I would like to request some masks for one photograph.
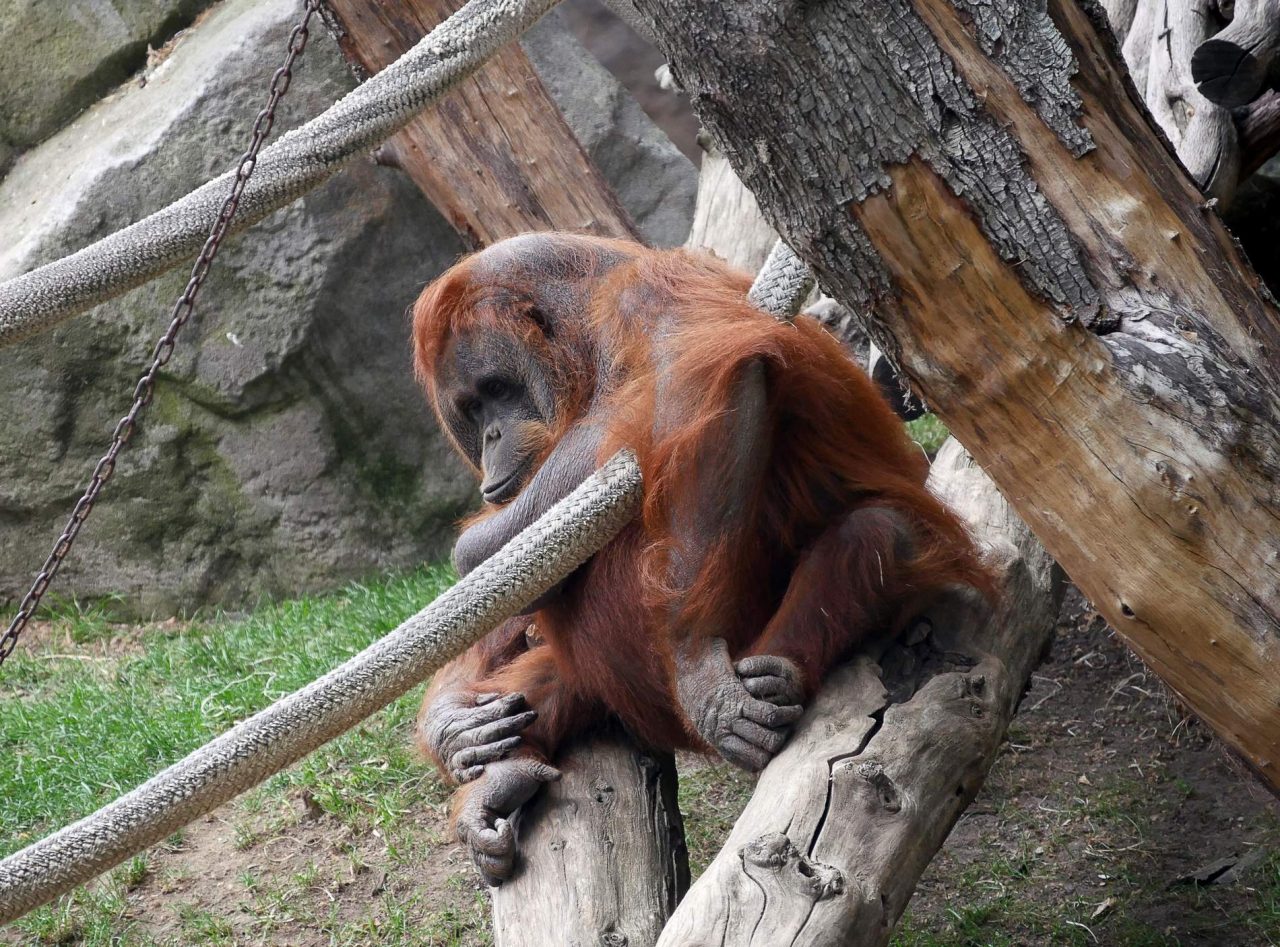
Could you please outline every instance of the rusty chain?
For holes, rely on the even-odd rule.
[[[109,449],[95,467],[87,489],[76,504],[64,529],[0,641],[0,665],[13,652],[22,633],[69,552],[103,487],[114,473],[117,457],[134,432],[141,413],[151,402],[159,373],[173,355],[177,335],[193,314],[195,300],[211,268],[252,173],[259,152],[274,124],[276,107],[291,83],[293,66],[305,49],[311,19],[319,10],[322,0],[304,0],[304,14],[290,34],[284,62],[273,74],[266,103],[255,118],[250,145],[240,158],[232,185],[197,259],[185,288],[170,313],[171,323],[155,345],[150,364],[135,386],[131,408],[115,427]]]

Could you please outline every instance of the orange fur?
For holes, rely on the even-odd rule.
[[[720,629],[735,654],[774,652],[796,660],[811,692],[832,663],[868,634],[896,631],[925,600],[953,584],[971,585],[990,596],[992,584],[962,524],[923,486],[928,464],[869,378],[816,322],[803,318],[787,325],[752,307],[745,298],[751,279],[702,254],[652,250],[623,242],[560,236],[569,253],[612,253],[623,262],[592,270],[587,309],[546,338],[532,321],[515,317],[529,290],[466,259],[427,290],[415,309],[415,363],[437,411],[436,371],[458,332],[510,332],[551,375],[561,396],[546,449],[588,415],[608,432],[597,457],[601,462],[623,445],[636,451],[646,483],[640,519],[582,568],[559,598],[536,616],[546,644],[477,674],[472,690],[522,690],[541,717],[526,733],[527,751],[551,755],[562,740],[610,711],[643,741],[662,748],[699,747],[676,702],[671,617],[677,610],[693,628]],[[764,366],[767,392],[767,473],[756,485],[733,529],[714,543],[690,588],[671,588],[669,563],[700,473],[713,477],[736,462],[723,433],[743,371],[755,362]],[[893,528],[898,521],[910,525],[911,550],[900,556]],[[664,405],[679,407],[679,424],[655,425]]]

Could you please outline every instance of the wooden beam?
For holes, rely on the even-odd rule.
[[[574,230],[600,235],[638,237],[637,230],[606,181],[583,150],[518,44],[507,45],[481,70],[375,152],[378,162],[403,169],[460,233],[472,250],[517,233],[534,230]],[[325,0],[325,18],[345,57],[364,76],[381,71],[463,3],[452,0],[398,0],[389,3],[366,0]]]

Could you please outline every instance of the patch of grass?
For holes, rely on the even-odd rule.
[[[217,617],[185,626],[134,630],[111,624],[94,609],[62,609],[50,618],[75,624],[71,640],[89,643],[123,636],[122,643],[69,654],[65,635],[54,649],[18,650],[5,665],[0,684],[0,842],[4,855],[101,806],[239,721],[340,664],[428,603],[455,580],[450,570],[440,567],[315,597],[268,606],[244,618]],[[408,734],[421,694],[411,694],[251,793],[233,807],[232,825],[236,848],[246,848],[298,822],[296,799],[306,790],[323,811],[354,832],[380,831],[387,851],[394,849],[407,812],[440,806],[448,793],[432,771],[413,755]],[[27,943],[142,944],[152,941],[129,936],[125,895],[151,876],[149,860],[141,855],[102,880],[18,922]],[[231,921],[204,906],[190,904],[178,910],[182,943],[221,944],[237,939]],[[152,886],[189,899],[191,886],[162,869]],[[303,869],[289,886],[291,896],[320,883],[315,869]],[[369,943],[450,943],[385,937]],[[246,900],[253,901],[258,878],[244,884]],[[170,852],[184,847],[181,833],[165,844]],[[414,917],[431,911],[427,900]]]
[[[78,645],[109,639],[118,632],[120,626],[116,624],[114,607],[118,601],[118,597],[108,597],[88,603],[84,603],[75,598],[68,598],[51,593],[35,615],[38,620],[51,622],[61,630],[65,630],[72,641]]]
[[[729,764],[698,763],[687,767],[682,759],[679,774],[679,806],[683,814],[691,874],[696,880],[719,851],[754,789],[756,778]]]
[[[140,652],[83,661],[18,649],[6,664],[0,683],[0,794],[0,853],[6,854],[75,817],[90,812],[279,697],[303,686],[363,648],[448,588],[454,577],[447,569],[435,568],[377,584],[355,585],[341,593],[269,606],[243,619],[219,619],[187,627],[179,633],[143,633]],[[407,794],[419,794],[431,777],[413,760],[403,732],[415,709],[412,695],[394,704],[388,717],[364,725],[271,782],[275,792],[284,784],[308,786],[324,809],[350,821],[383,822],[404,807]]]
[[[906,424],[910,437],[922,447],[931,458],[935,455],[950,434],[949,430],[938,417],[930,412]]]

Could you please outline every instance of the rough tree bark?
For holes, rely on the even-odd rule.
[[[826,292],[868,317],[874,340],[897,361],[1067,571],[1146,662],[1274,788],[1280,781],[1280,392],[1277,380],[1280,318],[1228,234],[1174,160],[1130,85],[1099,7],[1067,1],[937,0],[854,0],[834,5],[759,0],[636,0],[705,125],[784,238],[814,267]]]
[[[881,654],[862,657],[832,674],[779,756],[767,768],[724,848],[682,901],[658,943],[674,947],[838,944],[866,947],[886,944],[925,867],[981,786],[1030,675],[1048,643],[1061,600],[1061,574],[1047,554],[957,442],[951,438],[935,460],[930,485],[965,518],[999,570],[1003,600],[995,617],[983,621],[961,601],[940,606],[916,632]]]
[[[480,72],[421,115],[375,153],[378,162],[403,169],[474,250],[524,230],[570,229],[610,236],[637,237],[636,229],[607,183],[582,148],[517,43],[504,47]],[[325,0],[324,16],[342,51],[359,75],[371,75],[386,67],[463,4],[463,0],[398,0],[394,4],[363,0]]]
[[[672,758],[641,754],[631,740],[618,733],[604,733],[568,749],[557,762],[564,777],[541,793],[533,811],[518,827],[522,857],[529,869],[493,893],[496,944],[500,947],[527,945],[611,945],[652,943],[688,884],[687,856],[675,793],[675,767]],[[436,109],[423,114],[390,143],[393,150],[380,158],[405,172],[474,248],[527,230],[578,229],[609,236],[635,237],[636,230],[610,187],[588,158],[519,47],[512,44]],[[352,66],[366,74],[382,68],[456,8],[463,0],[401,0],[393,5],[360,0],[326,0],[327,20]]]

